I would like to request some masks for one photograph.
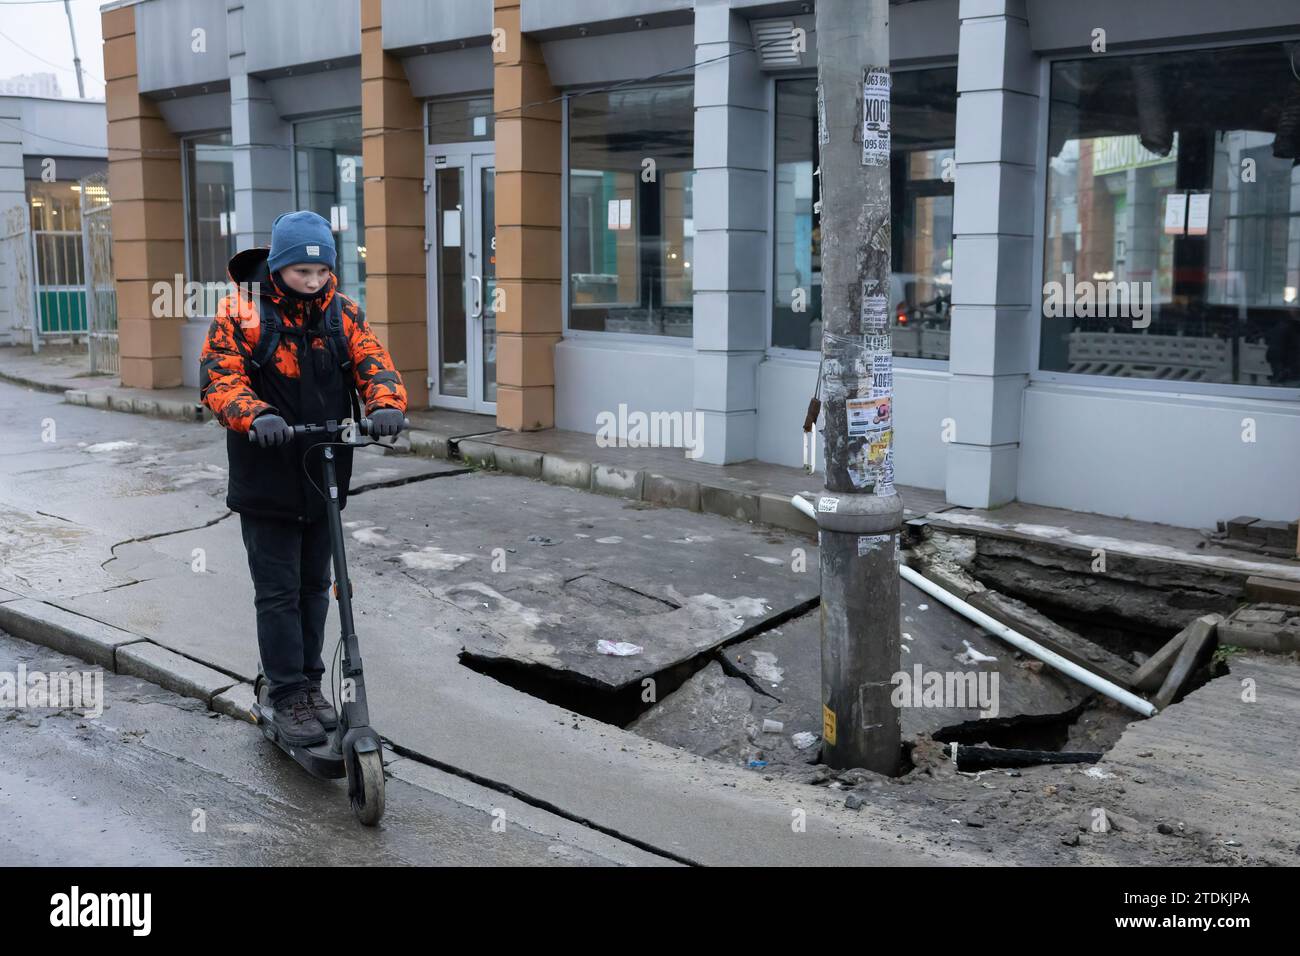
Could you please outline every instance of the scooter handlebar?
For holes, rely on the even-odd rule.
[[[329,422],[322,424],[297,424],[290,427],[295,435],[318,434],[323,433],[336,434],[342,432],[346,426],[341,422]],[[363,418],[354,424],[358,431],[366,437],[371,437],[372,420],[368,418]],[[249,442],[256,442],[257,438],[255,431],[256,421],[250,427],[247,434]],[[400,430],[409,429],[410,423],[404,416]]]

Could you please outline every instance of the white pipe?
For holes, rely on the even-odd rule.
[[[1059,655],[1001,623],[905,565],[900,564],[900,574],[907,581],[950,608],[1014,647],[1037,658],[1072,678],[1147,717],[1153,716],[1158,711],[1151,703]]]
[[[905,565],[899,564],[899,570],[902,578],[950,608],[1014,647],[1033,656],[1070,677],[1147,717],[1155,715],[1158,711],[1151,703],[1061,656],[996,620]],[[801,512],[816,520],[816,514],[811,504],[799,495],[793,495],[790,502]]]

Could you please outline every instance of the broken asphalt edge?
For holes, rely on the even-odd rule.
[[[252,685],[245,680],[178,653],[143,636],[50,603],[0,590],[0,628],[13,636],[120,674],[149,681],[177,694],[203,702],[210,710],[254,724],[250,710],[254,701]],[[473,806],[487,806],[480,792],[472,800],[459,780],[514,799],[526,812],[516,809],[511,818],[519,823],[529,818],[528,829],[555,836],[615,862],[634,865],[699,865],[696,861],[573,814],[546,800],[522,792],[513,786],[443,763],[386,739],[387,749],[411,766],[395,769],[392,775],[412,784]],[[536,810],[560,819],[564,823],[547,827]],[[454,779],[434,787],[431,776],[438,773]]]

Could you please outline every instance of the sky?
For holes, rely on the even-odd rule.
[[[53,72],[57,77],[62,97],[77,98],[77,85],[68,20],[62,0],[30,0],[26,2],[0,0],[0,79],[24,74]],[[69,0],[83,69],[86,98],[104,99],[102,35],[99,7],[104,0]]]

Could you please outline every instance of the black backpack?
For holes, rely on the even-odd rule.
[[[309,333],[304,329],[288,327],[283,323],[283,313],[277,304],[263,295],[259,301],[260,335],[255,347],[249,348],[241,328],[237,337],[237,345],[245,361],[246,369],[256,391],[256,380],[261,370],[274,356],[283,334],[301,338],[300,356],[309,355],[305,345]],[[336,290],[323,317],[324,335],[328,347],[346,380],[351,381],[350,374],[353,364],[347,339],[344,333],[341,296]],[[354,421],[360,421],[360,407],[355,388],[348,389]]]

